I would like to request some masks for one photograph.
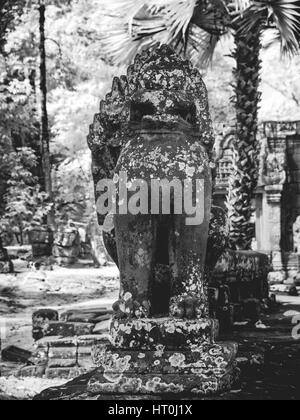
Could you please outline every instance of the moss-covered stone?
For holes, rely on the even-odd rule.
[[[218,336],[218,321],[209,318],[201,320],[184,320],[169,318],[155,319],[151,319],[113,320],[111,327],[111,332],[112,342],[116,348],[127,349],[134,349],[155,350],[158,345],[164,346],[168,349],[189,349],[193,346],[198,346],[204,343],[212,344]]]

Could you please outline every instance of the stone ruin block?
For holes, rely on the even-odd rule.
[[[260,299],[264,299],[268,297],[268,275],[270,271],[270,264],[268,256],[261,253],[250,251],[231,251],[227,250],[220,258],[214,270],[211,284],[220,285],[229,287],[232,303],[238,303],[244,300],[252,298]]]
[[[3,247],[1,237],[0,239],[0,274],[6,274],[13,273],[14,269],[13,263],[12,263],[11,259],[10,259],[6,248]]]
[[[32,323],[33,327],[32,334],[34,340],[39,340],[45,336],[44,332],[45,324],[46,326],[49,322],[58,321],[59,319],[59,315],[57,311],[50,309],[44,309],[46,308],[35,311],[32,316]]]
[[[32,247],[32,254],[33,258],[46,257],[46,256],[50,257],[52,253],[53,239],[53,232],[49,226],[45,225],[46,226],[37,226],[33,228],[29,231],[29,241]]]
[[[45,337],[50,336],[73,337],[92,334],[95,327],[95,324],[76,322],[69,322],[51,321],[44,325],[43,330],[43,334]]]
[[[217,318],[222,322],[229,323],[229,316],[233,322],[248,319],[255,321],[259,320],[262,308],[269,297],[269,283],[268,278],[271,267],[268,256],[264,254],[252,251],[234,251],[226,250],[219,259],[215,268],[212,273],[209,284],[210,290],[210,308],[212,312],[216,314]]]
[[[72,379],[81,374],[85,374],[96,367],[93,357],[93,352],[94,348],[108,345],[110,342],[106,333],[101,335],[84,335],[76,337],[71,337],[63,338],[59,336],[46,337],[37,341],[35,346],[36,350],[31,356],[29,360],[30,365],[22,367],[18,372],[18,377],[45,377],[49,379]]]
[[[57,263],[62,266],[68,266],[74,264],[77,260],[80,254],[81,250],[81,241],[79,231],[75,227],[69,226],[65,226],[59,228],[54,237],[53,255],[55,258]]]

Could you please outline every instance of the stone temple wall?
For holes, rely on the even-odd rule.
[[[297,249],[298,238],[295,232],[295,223],[300,214],[300,121],[288,122],[271,122],[264,122],[260,128],[260,137],[261,149],[259,171],[259,181],[254,203],[256,211],[256,230],[255,249],[271,256],[274,271],[297,272],[300,268],[300,260]],[[217,147],[218,163],[216,197],[215,202],[223,207],[227,193],[231,164],[232,148],[234,137],[234,132],[229,130],[218,142]]]

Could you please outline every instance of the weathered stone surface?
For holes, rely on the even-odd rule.
[[[29,376],[39,376],[38,372],[44,369],[51,369],[48,373],[49,377],[55,377],[55,371],[63,378],[70,379],[76,376],[76,374],[81,374],[95,367],[92,357],[92,351],[95,346],[104,347],[112,344],[108,335],[84,335],[77,337],[78,336],[67,337],[63,338],[59,336],[51,337],[53,336],[46,337],[36,342],[36,350],[33,355],[28,361],[33,364],[32,368],[24,371],[24,375]],[[76,371],[76,368],[80,368],[82,370]],[[70,372],[73,374],[70,376]]]
[[[53,240],[53,233],[50,227],[46,226],[37,226],[29,231],[29,241],[32,246],[32,254],[33,258],[36,258],[46,256],[50,256],[52,252]]]
[[[92,334],[94,328],[94,324],[82,323],[73,323],[61,322],[50,322],[44,325],[43,332],[44,336],[55,336],[68,337],[86,335]]]
[[[93,332],[93,333],[98,334],[104,333],[108,333],[110,328],[111,319],[108,320],[104,321],[103,321],[96,324],[94,329]]]
[[[212,280],[212,276],[217,263],[220,259],[228,247],[229,243],[229,225],[227,215],[225,211],[221,208],[217,206],[213,205],[211,211],[211,215],[209,231],[207,247],[206,262],[205,268],[208,278],[207,280],[209,284]]]
[[[73,310],[67,311],[61,314],[60,315],[60,321],[67,322],[81,322],[92,323],[96,324],[102,321],[110,319],[113,312],[111,309],[107,309],[107,311],[94,311],[86,312],[78,310]]]
[[[42,309],[35,311],[32,316],[33,332],[33,338],[36,340],[40,340],[44,335],[43,331],[46,324],[53,321],[58,321],[59,319],[59,315],[57,311],[50,309]]]
[[[92,353],[92,351],[94,347],[92,346],[79,346],[77,350],[78,354],[79,357],[90,356]]]
[[[38,243],[40,244],[32,244],[32,256],[33,258],[37,258],[47,256],[51,256],[52,252],[52,245],[48,244],[42,244]]]
[[[1,355],[3,361],[11,362],[26,363],[27,363],[32,356],[32,354],[30,351],[19,348],[15,346],[8,346],[2,350]]]
[[[50,346],[48,355],[49,359],[70,359],[68,360],[74,359],[76,363],[77,353],[77,347],[73,346],[75,347],[51,347]]]
[[[60,247],[56,245],[53,248],[53,255],[56,259],[61,258],[62,262],[65,258],[66,262],[69,258],[70,261],[75,261],[78,256],[79,256],[78,249],[71,247]]]
[[[49,359],[48,364],[48,368],[62,368],[75,367],[77,363],[77,355],[74,355],[76,356],[70,359],[63,358],[59,358],[57,359],[51,358]]]
[[[31,244],[52,244],[53,242],[53,233],[51,229],[46,225],[47,226],[37,226],[34,228],[30,229],[29,233],[29,240]]]
[[[85,355],[78,355],[78,360],[77,364],[80,368],[85,369],[87,370],[85,371],[89,371],[95,368],[96,366],[93,362],[91,354],[92,354],[92,351],[90,351],[89,355],[83,356]]]
[[[47,365],[48,361],[49,346],[44,346],[42,347],[37,348],[33,355],[31,359],[33,363],[35,366],[40,365]]]
[[[77,229],[70,224],[66,226],[61,226],[55,235],[54,240],[53,255],[59,265],[69,265],[75,262],[79,256],[80,252],[80,235]]]
[[[56,347],[76,347],[79,339],[79,337],[71,337],[51,336],[46,336],[48,337],[44,337],[38,341],[37,340],[36,346],[41,349],[45,348]]]
[[[90,394],[103,395],[116,395],[120,394],[145,395],[158,395],[162,397],[167,395],[180,397],[185,395],[190,397],[195,396],[208,396],[228,391],[233,385],[238,377],[239,371],[235,366],[231,366],[225,375],[215,376],[201,376],[196,374],[174,375],[170,374],[156,375],[151,374],[138,376],[134,374],[126,374],[117,382],[108,382],[106,378],[99,373],[99,379],[93,378],[88,385],[88,391]]]
[[[45,377],[48,379],[55,379],[59,378],[69,380],[73,379],[77,377],[86,373],[86,370],[78,367],[69,368],[67,367],[62,367],[60,368],[47,368],[45,373]]]
[[[85,346],[89,347],[100,344],[103,345],[109,345],[111,342],[111,338],[109,334],[100,334],[96,335],[88,335],[77,337],[77,343],[79,347],[80,348]]]
[[[238,288],[232,295],[232,302],[234,303],[238,302],[239,297],[243,299],[255,298],[262,299],[268,297],[268,276],[270,269],[270,263],[267,255],[251,251],[226,251],[219,260],[213,275],[214,277],[213,281],[217,284],[220,283],[228,285],[230,287],[232,283],[238,284],[240,288],[245,287],[249,284],[249,293],[245,292],[243,297],[243,290],[241,291],[242,296],[237,296]]]
[[[210,278],[210,304],[211,314],[216,316],[222,324],[219,314],[223,314],[223,309],[229,312],[232,304],[234,307],[233,320],[240,321],[243,317],[249,319],[249,307],[251,301],[256,308],[256,314],[252,311],[250,318],[254,319],[259,316],[260,306],[262,306],[263,301],[268,298],[269,292],[269,277],[270,266],[268,257],[263,254],[251,251],[241,252],[243,251],[231,251],[227,250],[220,258]],[[235,311],[240,308],[238,312]]]
[[[8,260],[9,261],[0,261],[0,274],[6,274],[13,273],[14,269],[13,263],[12,262]]]
[[[17,376],[21,378],[25,378],[32,377],[41,378],[45,375],[46,367],[45,365],[41,365],[37,366],[26,366],[20,369],[18,372]]]
[[[235,321],[249,320],[258,321],[261,312],[265,306],[264,303],[268,298],[269,293],[270,269],[269,261],[267,256],[263,254],[251,251],[247,252],[227,251],[223,253],[218,262],[210,277],[209,284],[209,294],[210,314],[218,319],[220,323],[220,332],[229,331]]]
[[[211,277],[218,261],[228,247],[229,241],[229,226],[225,210],[213,204],[212,206],[208,238],[206,258],[205,273],[207,277],[207,281],[211,281]],[[119,264],[117,252],[117,247],[115,233],[115,228],[110,232],[103,232],[104,242],[107,249],[113,260],[117,265]],[[155,279],[159,284],[162,273],[169,275],[169,268],[167,264],[157,264],[155,268]],[[155,293],[155,283],[153,289],[153,293]],[[156,306],[156,301],[152,303]],[[165,281],[165,276],[163,280]]]
[[[264,333],[264,341],[257,347],[255,334],[249,334],[244,338],[240,344],[241,351],[237,360],[239,366],[242,370],[243,374],[240,382],[233,388],[234,392],[226,392],[220,396],[204,397],[204,399],[232,401],[230,400],[249,401],[255,401],[259,400],[268,401],[291,401],[289,400],[299,401],[299,383],[300,361],[300,343],[296,341],[293,342],[287,341],[280,344],[269,341],[268,334]],[[96,372],[91,370],[91,372],[76,379],[62,387],[51,388],[45,391],[35,399],[40,400],[91,400],[89,399],[123,401],[127,399],[140,401],[145,399],[156,400],[165,400],[164,396],[156,395],[145,396],[138,394],[133,395],[127,394],[109,395],[87,393],[87,387],[90,381],[94,376]],[[175,396],[176,400],[180,401],[180,396]],[[194,398],[197,400],[203,398],[200,396]]]
[[[80,237],[79,233],[77,229],[71,226],[62,226],[56,233],[54,238],[54,242],[57,246],[65,248],[69,248],[75,246],[79,246],[80,244]]]
[[[204,343],[213,343],[218,335],[218,322],[212,319],[194,320],[184,320],[168,318],[161,319],[119,320],[114,320],[111,325],[111,335],[113,345],[117,348],[155,350],[158,344],[170,349],[175,349],[190,348],[191,346],[200,345]]]
[[[214,345],[203,345],[199,347],[194,346],[193,351],[189,350],[180,351],[176,352],[165,349],[163,345],[159,345],[155,351],[149,351],[125,350],[116,352],[116,348],[112,347],[105,349],[101,348],[95,348],[93,352],[93,360],[98,367],[103,368],[106,378],[112,375],[112,378],[123,373],[130,373],[139,375],[152,374],[192,374],[205,375],[210,371],[221,376],[227,373],[228,366],[230,366],[234,363],[238,349],[237,344],[231,343],[219,343]]]

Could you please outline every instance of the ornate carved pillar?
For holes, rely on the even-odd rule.
[[[283,270],[283,266],[281,244],[281,205],[282,199],[283,185],[268,185],[265,187],[267,207],[267,225],[268,239],[270,247],[272,254],[272,263],[274,271],[279,271]]]
[[[262,183],[264,186],[264,203],[263,207],[264,231],[265,238],[264,242],[266,250],[270,251],[272,259],[273,270],[276,272],[284,271],[284,262],[282,257],[283,253],[282,246],[282,208],[284,187],[287,179],[287,164],[286,135],[280,124],[272,123],[266,123],[264,128],[266,138],[265,149],[262,155]]]

